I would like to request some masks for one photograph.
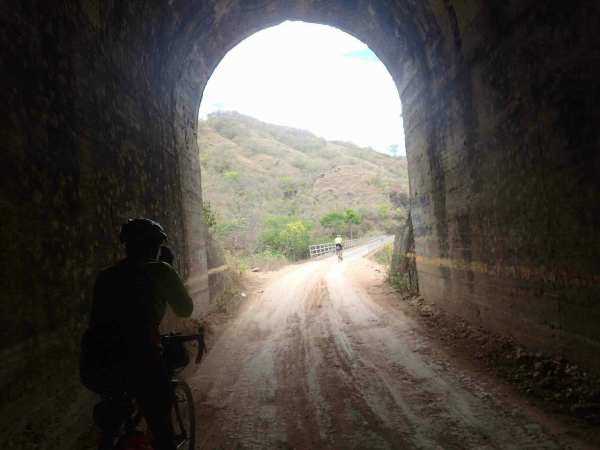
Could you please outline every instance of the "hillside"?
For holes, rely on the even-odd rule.
[[[199,123],[198,140],[202,170],[202,183],[204,198],[216,217],[214,232],[230,250],[252,252],[256,249],[267,218],[274,216],[295,216],[311,224],[311,240],[323,239],[337,230],[324,229],[318,221],[327,214],[352,208],[362,215],[362,222],[354,228],[355,234],[373,233],[392,230],[397,222],[397,216],[404,216],[404,211],[392,203],[390,197],[397,193],[408,193],[406,158],[395,158],[349,143],[325,140],[305,131],[264,123],[250,117],[232,112],[210,114],[208,119]]]

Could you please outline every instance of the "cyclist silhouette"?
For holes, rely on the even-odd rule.
[[[343,258],[342,254],[343,248],[343,241],[341,235],[338,234],[334,241],[336,254],[338,256],[338,260],[341,261]]]
[[[83,384],[92,390],[105,396],[125,392],[136,400],[140,411],[146,419],[153,437],[155,450],[176,450],[170,416],[172,401],[168,374],[161,354],[159,326],[168,304],[179,317],[189,317],[193,309],[193,303],[180,277],[170,264],[158,260],[160,248],[167,236],[160,224],[145,218],[131,219],[121,227],[120,240],[125,246],[127,257],[99,273],[96,280],[90,323],[82,342],[81,375]]]

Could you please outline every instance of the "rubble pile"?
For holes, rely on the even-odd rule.
[[[593,424],[600,424],[600,379],[579,366],[562,357],[528,350],[510,338],[494,335],[482,329],[471,325],[458,317],[452,316],[429,304],[421,297],[405,296],[401,298],[415,309],[432,334],[450,347],[464,350],[488,371],[492,371],[511,383],[525,395],[544,401],[551,410],[571,415]]]
[[[540,399],[551,401],[562,413],[567,411],[590,422],[600,424],[600,382],[578,365],[570,363],[567,359],[538,352],[529,352],[521,347],[513,344],[502,354],[497,354],[494,362],[499,371],[508,379],[526,393]]]

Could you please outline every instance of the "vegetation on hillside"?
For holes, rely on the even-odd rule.
[[[238,113],[212,113],[207,120],[199,122],[198,140],[202,170],[202,182],[205,204],[205,215],[209,213],[211,232],[228,251],[242,255],[249,255],[259,252],[284,255],[293,260],[305,257],[308,244],[331,240],[331,236],[339,233],[348,237],[359,237],[367,234],[392,233],[400,220],[406,215],[405,207],[394,201],[398,196],[406,196],[408,183],[405,158],[388,156],[350,143],[323,140],[309,132],[265,123]]]

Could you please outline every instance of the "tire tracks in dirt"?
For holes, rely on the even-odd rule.
[[[271,449],[548,449],[568,448],[516,405],[497,398],[468,374],[458,369],[449,370],[442,354],[420,331],[417,324],[392,306],[371,299],[368,287],[355,281],[348,271],[361,265],[361,252],[357,251],[347,256],[342,264],[329,259],[288,267],[266,287],[261,295],[252,299],[221,335],[196,375],[190,380],[195,392],[200,419],[198,432],[202,448]]]

